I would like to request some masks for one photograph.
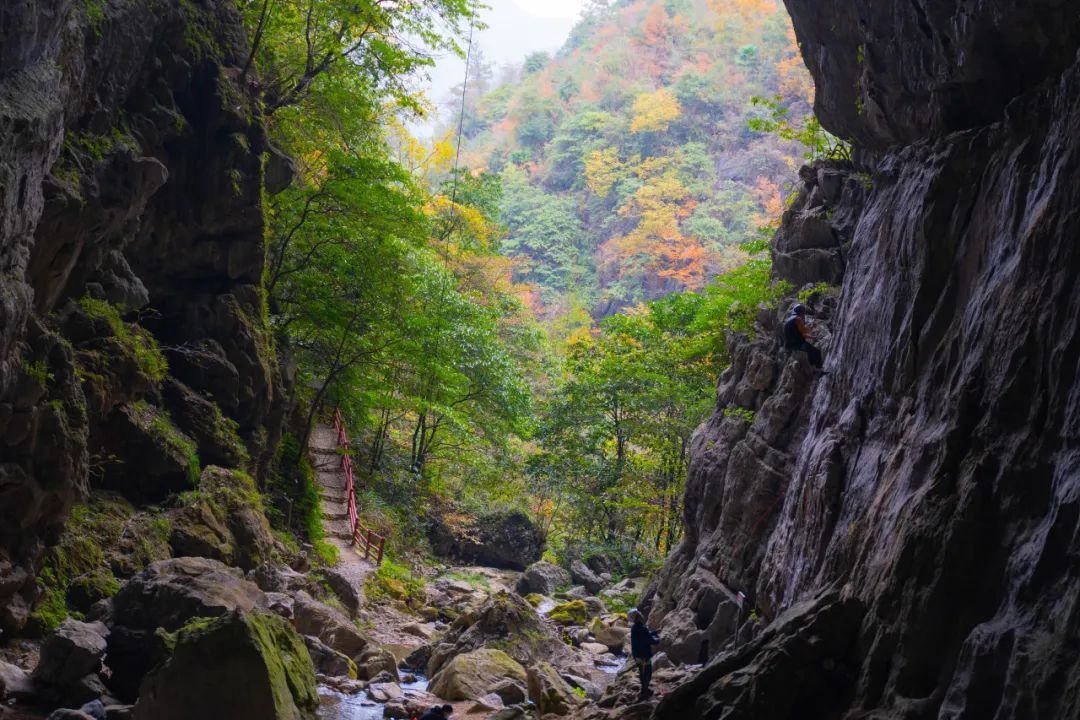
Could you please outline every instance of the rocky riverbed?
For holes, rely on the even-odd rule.
[[[624,666],[628,630],[624,611],[646,585],[642,577],[613,582],[611,575],[539,562],[522,573],[483,567],[448,567],[430,573],[421,605],[382,601],[367,603],[333,581],[333,570],[309,571],[302,556],[290,563],[266,562],[246,573],[209,558],[177,558],[156,562],[124,584],[114,598],[96,603],[84,621],[69,619],[42,640],[8,647],[0,668],[0,693],[7,703],[0,718],[41,718],[55,707],[50,720],[97,718],[170,718],[232,712],[238,683],[248,688],[243,703],[262,705],[261,717],[315,717],[331,720],[415,717],[430,705],[452,703],[458,716],[508,719],[539,714],[566,716],[580,713],[620,682],[618,672]],[[198,695],[183,690],[198,685]]]

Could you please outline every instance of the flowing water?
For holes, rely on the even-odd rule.
[[[384,705],[374,702],[365,691],[354,694],[342,693],[326,686],[318,686],[321,704],[316,716],[321,720],[382,720]],[[402,675],[411,674],[417,679],[412,682],[402,682],[400,685],[406,696],[418,692],[427,691],[428,679],[421,673],[402,670]]]

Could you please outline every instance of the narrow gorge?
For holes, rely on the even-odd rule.
[[[394,113],[412,108],[403,77],[426,66],[400,49],[435,34],[436,21],[380,26],[379,12],[412,18],[412,4],[210,0],[8,0],[0,13],[0,719],[411,718],[448,701],[457,717],[497,720],[1072,720],[1080,717],[1080,169],[1080,12],[1066,1],[784,0],[800,53],[814,80],[816,120],[845,150],[801,166],[768,245],[770,292],[718,333],[724,368],[708,416],[664,469],[660,490],[604,504],[639,443],[617,402],[597,411],[615,430],[601,441],[573,405],[590,388],[622,388],[618,371],[558,387],[601,341],[605,312],[641,318],[676,274],[665,271],[637,297],[615,297],[610,276],[591,316],[570,284],[562,310],[534,277],[542,261],[508,257],[518,201],[488,228],[487,170],[460,168],[469,84],[462,88],[457,144],[409,145]],[[737,156],[659,158],[664,133],[707,144],[672,115],[639,132],[643,149],[624,158],[593,145],[583,161],[532,156],[531,125],[515,152],[494,151],[506,187],[527,177],[596,194],[537,222],[553,238],[575,212],[594,222],[607,195],[637,198],[654,169],[680,164],[739,175]],[[626,612],[636,605],[659,636],[654,697],[639,692]],[[783,346],[782,324],[796,301],[810,309],[826,360],[823,374]],[[460,386],[438,396],[446,349],[478,347],[520,341],[526,360],[463,354]],[[664,87],[634,101],[597,91],[577,136],[616,126],[613,106],[674,102]],[[599,531],[575,525],[553,475],[570,478]],[[444,2],[432,14],[471,42],[472,4]],[[550,396],[534,402],[557,420],[498,414],[541,386]],[[566,347],[545,360],[529,312],[549,323]],[[336,58],[311,31],[316,5],[343,54]],[[332,429],[335,404],[358,423],[351,445]],[[361,377],[397,349],[420,361]],[[605,220],[617,242],[634,238],[622,209]],[[647,510],[658,524],[614,533],[619,520]],[[338,288],[313,259],[328,250],[341,269]],[[530,110],[498,89],[478,105]],[[352,547],[364,534],[379,541],[377,563]],[[566,59],[596,19],[589,15],[554,62]],[[308,316],[296,311],[302,291],[327,302]],[[544,75],[544,98],[579,92]],[[333,14],[367,13],[371,36]],[[592,439],[616,470],[593,468]],[[397,161],[439,188],[427,195]],[[626,386],[661,382],[655,366]],[[625,186],[606,178],[638,161]],[[760,166],[786,167],[770,145]],[[567,444],[567,458],[546,450],[552,436]],[[383,122],[377,140],[348,136]],[[655,194],[682,197],[664,175]],[[359,251],[339,239],[360,226]],[[431,465],[439,450],[465,465]],[[361,198],[348,223],[333,215]],[[683,18],[665,32],[695,34]]]

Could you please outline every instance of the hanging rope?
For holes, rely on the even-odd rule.
[[[473,45],[473,36],[475,28],[474,22],[470,21],[469,35],[462,88],[457,131],[456,148],[453,170],[453,179],[451,199],[451,205],[456,204],[458,184],[458,176],[463,135],[463,129],[467,92]]]

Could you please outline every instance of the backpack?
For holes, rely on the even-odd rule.
[[[802,346],[804,339],[798,327],[798,316],[793,314],[787,318],[783,326],[783,336],[786,349],[791,350],[796,350]]]

